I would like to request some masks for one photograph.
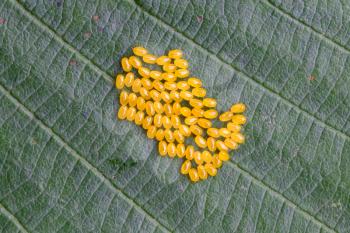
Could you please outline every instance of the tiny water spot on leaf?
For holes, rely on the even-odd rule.
[[[98,22],[100,18],[98,15],[93,15],[95,16],[92,16],[93,21]]]
[[[198,22],[199,23],[203,22],[203,16],[198,16],[196,17]]]

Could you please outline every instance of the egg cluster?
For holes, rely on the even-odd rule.
[[[219,114],[216,109],[217,101],[213,98],[206,97],[206,90],[202,85],[202,81],[195,77],[190,77],[188,61],[182,58],[183,52],[177,49],[169,51],[167,55],[157,57],[151,54],[143,47],[133,47],[134,56],[122,58],[121,64],[125,74],[117,74],[115,84],[118,89],[123,89],[120,94],[120,102],[121,106],[118,112],[118,119],[132,121],[141,126],[147,131],[147,137],[159,141],[158,145],[159,155],[164,156],[185,158],[180,170],[181,174],[188,175],[191,181],[196,182],[217,174],[217,169],[221,167],[223,161],[227,161],[230,157],[228,151],[237,149],[239,144],[244,143],[245,138],[241,132],[241,125],[246,124],[246,117],[242,114],[245,110],[245,105],[241,103],[234,104],[229,111]],[[224,127],[218,128],[213,127],[213,120],[218,119]]]

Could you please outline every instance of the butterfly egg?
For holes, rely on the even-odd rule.
[[[147,116],[143,119],[142,126],[146,131],[152,124],[153,120],[154,119],[150,116]]]
[[[219,117],[219,120],[223,122],[230,121],[232,119],[233,115],[233,113],[231,112],[226,112],[222,113]]]
[[[181,126],[181,121],[179,116],[175,115],[171,115],[171,121],[172,127],[176,129],[179,128],[180,124]]]
[[[232,133],[231,135],[231,139],[237,143],[240,144],[244,143],[245,139],[244,135],[240,133]]]
[[[161,156],[165,156],[167,153],[167,143],[164,141],[160,141],[158,145],[158,149],[159,153]]]
[[[209,128],[207,131],[207,133],[210,137],[217,138],[220,136],[219,129],[215,128]]]
[[[201,87],[202,85],[202,81],[199,79],[195,77],[192,77],[187,80],[187,81],[189,85],[195,88]]]
[[[181,169],[180,173],[185,175],[189,173],[189,171],[191,168],[191,162],[188,160],[187,160],[181,165]]]
[[[202,148],[206,148],[207,147],[206,140],[201,136],[199,135],[195,137],[195,142],[198,147]]]
[[[124,82],[125,78],[124,75],[120,74],[119,73],[116,77],[115,85],[117,89],[122,89],[124,86]]]
[[[129,100],[128,95],[129,94],[125,91],[122,91],[120,95],[120,96],[119,100],[121,105],[127,105],[128,103],[128,98]]]
[[[154,55],[150,54],[145,54],[143,57],[143,61],[148,64],[155,64],[157,59],[158,58]]]
[[[149,126],[149,127],[147,131],[147,137],[151,139],[153,139],[155,136],[157,131],[157,127],[153,125]]]
[[[245,124],[246,122],[246,117],[244,115],[238,114],[239,115],[234,115],[232,118],[232,123],[239,125]]]
[[[174,143],[169,143],[167,147],[167,152],[170,158],[171,156],[172,158],[175,157],[176,153],[176,147]]]
[[[128,100],[129,106],[133,107],[136,106],[137,102],[137,95],[134,93],[130,93],[128,97]]]
[[[156,113],[161,114],[164,112],[163,106],[160,102],[156,101],[153,103],[154,107]]]
[[[199,151],[195,151],[193,157],[194,155],[194,160],[197,165],[199,165],[203,164],[204,160],[203,162],[202,153]]]
[[[218,155],[219,159],[222,161],[228,161],[230,157],[229,158],[229,154],[225,151],[220,151]]]
[[[234,150],[238,148],[238,144],[233,140],[230,138],[226,138],[224,141],[225,144],[229,149]]]
[[[135,56],[131,56],[129,59],[129,62],[134,68],[139,69],[141,66],[142,68],[142,63],[140,59]]]
[[[209,163],[212,161],[212,156],[210,152],[206,150],[202,152],[202,158],[204,162]]]
[[[173,73],[162,73],[162,77],[161,75],[162,79],[163,79],[170,82],[174,82],[178,79],[177,78]]]
[[[170,103],[171,101],[170,93],[166,91],[162,91],[160,94],[160,96],[165,103]]]
[[[175,139],[178,143],[184,143],[185,139],[185,137],[181,134],[179,130],[175,130],[173,134]]]
[[[198,170],[194,168],[190,168],[189,171],[189,177],[192,182],[198,182],[199,180],[199,176],[197,171]]]
[[[161,141],[164,139],[164,130],[162,129],[158,129],[155,136],[156,140]]]
[[[121,106],[118,111],[118,118],[122,120],[126,119],[128,107],[126,106]]]
[[[194,88],[193,90],[192,88],[192,92],[193,96],[199,97],[203,97],[206,96],[206,90],[203,88]]]
[[[184,121],[186,123],[184,124],[191,125],[196,124],[198,119],[198,118],[193,116],[190,116],[186,117]]]
[[[180,111],[181,115],[185,116],[183,117],[187,117],[191,116],[191,110],[187,107],[181,107]]]
[[[213,109],[208,109],[210,110],[206,110],[203,115],[205,118],[210,119],[215,119],[218,115],[218,114],[217,110]]]
[[[190,98],[189,104],[194,108],[201,108],[203,107],[203,103],[202,101],[198,99],[192,98],[191,100]]]
[[[151,73],[150,69],[149,69],[145,67],[141,67],[138,69],[138,73],[143,77],[146,78],[150,77],[150,71]]]
[[[217,105],[217,101],[215,99],[211,98],[204,98],[203,101],[203,105],[206,107],[211,108],[215,108]]]
[[[190,72],[186,69],[179,69],[175,71],[175,76],[179,78],[185,78],[189,76]]]
[[[220,168],[222,166],[222,162],[219,158],[218,154],[214,155],[216,156],[213,156],[212,162],[211,162],[214,167],[216,168]]]
[[[162,123],[164,128],[166,129],[170,129],[172,126],[171,121],[168,116],[163,116],[162,119]]]
[[[210,164],[206,164],[204,165],[205,169],[210,176],[216,176],[217,172],[217,170],[213,165],[209,163]]]
[[[145,100],[149,100],[151,98],[150,93],[146,88],[142,87],[140,89],[140,94]]]
[[[177,85],[178,89],[185,91],[189,90],[190,89],[190,85],[185,81],[180,81],[176,83],[178,84]]]
[[[143,111],[138,111],[135,116],[135,119],[134,120],[136,125],[141,125],[144,118],[144,114],[145,115]]]
[[[220,128],[219,131],[220,136],[224,137],[227,138],[225,137],[230,137],[231,135],[231,131],[226,128]]]
[[[157,80],[153,81],[152,84],[153,88],[160,92],[165,90],[164,84],[161,82]]]
[[[193,96],[191,92],[187,91],[181,91],[180,93],[180,97],[183,98],[183,99],[188,101],[193,98]]]
[[[170,96],[173,101],[180,102],[182,100],[179,92],[175,91],[177,90],[173,90],[170,92]]]
[[[132,65],[130,63],[128,58],[125,57],[121,59],[121,61],[122,69],[126,72],[130,72],[132,68]]]
[[[227,151],[228,149],[228,148],[223,141],[219,140],[216,141],[216,146],[218,150],[223,151]]]
[[[153,102],[149,101],[147,101],[146,104],[146,112],[149,116],[153,116],[155,114],[155,110]]]
[[[180,133],[186,137],[190,136],[191,134],[190,128],[187,126],[183,124],[182,123],[179,127],[179,129]]]
[[[136,109],[133,107],[129,107],[126,114],[126,117],[128,121],[133,121],[135,118],[136,113]]]
[[[166,141],[170,142],[174,142],[175,139],[174,138],[173,132],[169,129],[166,129],[164,132],[164,134]]]
[[[146,107],[145,101],[146,100],[142,97],[140,95],[137,99],[137,109],[141,111],[145,110],[145,105]]]
[[[175,102],[172,107],[173,109],[173,114],[178,115],[182,114],[181,113],[181,104],[177,102]]]
[[[149,94],[150,94],[150,96],[154,101],[158,101],[158,103],[161,99],[160,93],[156,90],[151,90]]]
[[[241,126],[233,123],[231,122],[230,121],[227,125],[227,128],[232,132],[240,132],[241,130]]]
[[[180,59],[175,59],[174,62],[175,66],[180,67],[178,68],[186,69],[188,68],[188,64],[187,60],[179,58]]]
[[[140,90],[142,83],[141,85],[141,80],[137,78],[138,79],[135,79],[132,85],[132,91],[136,93],[138,93]]]
[[[133,83],[135,77],[134,73],[130,72],[128,73],[127,73],[125,77],[124,84],[126,87],[131,87]]]
[[[211,127],[212,126],[212,122],[204,118],[199,118],[197,122],[197,124],[201,127],[206,129]]]
[[[199,108],[193,108],[191,111],[192,115],[196,117],[203,117],[204,113],[204,110]]]
[[[157,128],[158,126],[158,128],[162,126],[162,115],[160,114],[155,114],[153,119],[153,123]]]
[[[203,131],[198,125],[194,124],[190,126],[190,128],[191,132],[195,135],[202,135],[203,133]]]
[[[233,113],[243,113],[246,109],[246,108],[245,104],[241,103],[237,103],[237,104],[232,105],[230,111]]]
[[[187,160],[191,160],[193,159],[195,150],[193,146],[191,145],[190,145],[186,147],[185,154]]]
[[[151,80],[147,78],[142,78],[141,81],[142,86],[148,90],[152,89],[153,88],[153,84]]]
[[[156,70],[152,70],[151,72],[150,70],[150,77],[156,80],[161,80],[162,78],[162,72]]]
[[[172,105],[171,105],[167,103],[168,104],[164,104],[164,108],[163,106],[164,111],[167,116],[171,117],[171,116],[173,113]]]
[[[183,53],[182,51],[178,49],[173,49],[175,50],[170,50],[168,53],[168,57],[174,59],[178,59],[182,57]]]
[[[176,71],[177,67],[177,66],[171,63],[167,63],[162,66],[164,67],[162,67],[165,72],[174,73]]]
[[[146,49],[143,47],[135,47],[132,49],[134,54],[137,56],[141,56],[141,57],[147,54],[148,53],[147,49]]]
[[[165,82],[164,85],[165,89],[172,91],[172,90],[176,90],[177,88],[177,84],[174,82]]]
[[[180,145],[179,143],[176,147],[176,155],[180,158],[184,157],[185,155],[185,145],[180,143]]]
[[[171,62],[171,58],[170,58],[167,56],[161,56],[157,58],[156,61],[157,65],[163,66],[161,65],[163,65]]]
[[[198,175],[200,179],[205,180],[208,178],[208,174],[203,165],[199,165],[197,168]]]
[[[207,140],[207,146],[209,150],[209,151],[214,152],[216,149],[216,143],[215,145],[216,141],[215,138],[211,137],[208,137]]]

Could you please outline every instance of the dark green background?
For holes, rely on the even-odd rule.
[[[264,1],[244,0],[196,1],[166,0],[145,1],[89,0],[34,0],[30,1],[2,0],[0,4],[0,173],[0,231],[5,232],[247,232],[311,232],[350,232],[350,95],[350,2],[329,0],[309,1],[275,0]],[[179,173],[180,160],[159,157],[155,142],[147,139],[143,131],[132,123],[118,121],[115,117],[118,106],[118,93],[113,86],[114,75],[120,70],[119,59],[131,53],[130,47],[141,44],[159,56],[169,49],[182,48],[191,65],[192,74],[201,78],[210,95],[218,99],[219,110],[225,110],[234,102],[241,101],[247,104],[249,122],[245,128],[246,142],[224,166],[216,177],[194,185]]]

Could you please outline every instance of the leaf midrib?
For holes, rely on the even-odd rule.
[[[242,76],[248,81],[261,88],[266,90],[289,106],[298,110],[324,127],[340,135],[348,140],[350,137],[339,130],[323,122],[311,114],[301,109],[272,90],[262,84],[251,78],[247,75],[233,66],[223,61],[218,57],[195,42],[183,34],[148,12],[136,3],[129,0],[129,1],[142,11],[167,28],[169,28],[173,31],[186,39],[213,58],[236,72]],[[7,96],[28,115],[32,116],[39,124],[43,126],[46,131],[55,138],[63,143],[63,145],[73,156],[76,155],[78,160],[83,161],[85,166],[94,172],[97,172],[98,176],[105,182],[109,182],[110,188],[114,189],[124,195],[127,200],[137,207],[149,217],[155,221],[155,223],[165,230],[169,232],[171,231],[167,228],[140,206],[138,205],[122,191],[120,190],[104,176],[102,172],[101,172],[87,161],[62,138],[55,132],[47,126],[31,111],[22,103],[2,86],[0,84],[0,90],[8,93]],[[90,66],[90,68],[103,77],[108,83],[113,83],[113,77],[104,71],[95,63],[79,52],[76,48],[71,45],[46,24],[34,15],[16,0],[9,0],[14,4],[16,8],[20,10],[23,15],[29,18],[51,36],[74,54],[80,59]],[[269,191],[273,195],[280,199],[291,207],[295,209],[302,214],[305,218],[310,220],[322,227],[331,232],[335,232],[332,227],[329,226],[287,198],[281,193],[268,185],[246,170],[233,161],[229,161],[230,166],[237,170],[247,177],[249,177],[256,184]]]
[[[0,213],[1,213],[7,217],[17,228],[19,230],[22,232],[26,233],[30,233],[29,232],[26,228],[12,213],[4,206],[0,203]]]

